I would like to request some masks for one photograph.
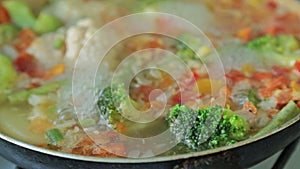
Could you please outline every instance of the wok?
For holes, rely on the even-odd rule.
[[[22,142],[0,133],[0,155],[18,165],[28,169],[68,169],[72,168],[81,169],[109,168],[116,169],[125,169],[130,168],[137,169],[141,168],[146,169],[172,169],[189,168],[194,169],[205,168],[218,168],[229,169],[248,168],[264,160],[290,144],[300,136],[300,116],[298,116],[280,128],[264,136],[256,138],[251,138],[247,140],[239,142],[233,145],[205,151],[171,156],[136,159],[122,158],[107,158],[91,157],[68,154],[45,149]]]

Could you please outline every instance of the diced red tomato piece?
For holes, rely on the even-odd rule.
[[[183,93],[179,92],[173,96],[171,100],[172,100],[172,105],[180,104],[182,100],[181,99],[182,94]]]
[[[275,36],[280,34],[284,31],[282,27],[281,26],[273,25],[269,25],[271,26],[267,26],[263,31],[263,35],[270,35]]]
[[[192,68],[192,71],[195,81],[199,79],[200,77],[200,75],[198,74],[196,69],[194,68]]]
[[[244,80],[246,78],[244,74],[237,70],[233,69],[225,75],[228,79],[232,80],[233,83],[235,83],[239,81]]]
[[[30,76],[33,77],[41,77],[42,75],[40,68],[39,68],[37,60],[31,55],[27,53],[21,53],[16,59],[14,62],[14,67],[15,67],[17,71],[21,72],[26,73]]]
[[[292,101],[292,90],[290,89],[287,89],[280,91],[280,93],[276,96],[277,102],[278,105],[283,105],[287,104],[291,99]]]
[[[290,82],[291,81],[283,76],[280,76],[272,80],[267,83],[267,87],[274,90],[276,89],[280,89],[289,84]]]
[[[278,9],[276,8],[278,7],[277,3],[272,0],[267,3],[267,7],[272,10]]]
[[[300,28],[299,17],[296,13],[290,12],[275,18],[273,21],[269,22],[272,23],[266,27],[263,32],[266,34],[272,35],[287,34],[293,34],[295,35],[299,33],[300,32]]]
[[[270,72],[254,72],[252,76],[252,79],[257,81],[261,81],[267,79],[269,79],[273,77],[273,74]]]
[[[14,45],[16,49],[19,53],[24,52],[30,45],[34,39],[35,39],[36,35],[31,29],[23,29],[18,35],[17,39]]]
[[[269,88],[261,88],[260,87],[259,92],[263,98],[267,98],[272,96],[274,90]]]
[[[275,74],[278,75],[283,75],[288,74],[292,71],[290,70],[292,69],[284,67],[280,66],[273,66],[272,68]]]
[[[300,71],[300,61],[296,61],[294,65],[294,67],[299,73]]]
[[[0,24],[9,23],[10,21],[10,17],[8,12],[4,6],[0,5]]]
[[[146,102],[149,102],[149,98],[148,96],[150,95],[151,91],[152,91],[156,88],[153,86],[145,85],[141,85],[138,89],[132,92],[132,96],[130,96],[134,99],[138,100],[140,99]]]

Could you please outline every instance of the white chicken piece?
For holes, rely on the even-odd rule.
[[[59,31],[51,33],[45,34],[35,39],[27,50],[27,54],[28,53],[34,56],[38,61],[38,62],[42,64],[45,69],[48,69],[62,62],[63,56],[64,56],[64,52],[63,48],[59,49],[55,49],[55,42],[60,39],[64,39],[64,36],[63,31]]]
[[[83,18],[89,18],[91,19],[99,26],[103,25],[104,20],[102,19],[107,18],[112,18],[118,15],[118,10],[115,5],[110,5],[114,2],[108,1],[91,1],[87,2],[83,0],[63,0],[61,1],[55,1],[49,4],[43,11],[44,13],[48,13],[54,15],[60,19],[67,27],[74,25],[77,21]]]
[[[76,58],[78,58],[80,51],[85,43],[90,37],[97,29],[95,26],[95,25],[91,19],[82,19],[84,20],[80,20],[76,25],[71,27],[67,30],[66,37],[66,55],[65,53],[66,59],[67,59],[72,62],[76,60]]]

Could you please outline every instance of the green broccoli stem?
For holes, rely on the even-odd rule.
[[[9,102],[13,104],[21,103],[26,101],[30,96],[35,94],[38,95],[42,95],[47,94],[51,92],[55,91],[65,83],[65,81],[61,81],[57,82],[54,82],[46,84],[37,88],[32,89],[30,90],[26,90],[10,94],[8,97]]]
[[[253,136],[253,137],[257,137],[262,136],[273,131],[281,126],[295,117],[300,115],[300,110],[297,105],[296,105],[294,101],[290,101],[273,119],[270,123]]]

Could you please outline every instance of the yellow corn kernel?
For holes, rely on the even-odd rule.
[[[209,55],[211,52],[211,48],[208,46],[203,46],[198,50],[197,54],[201,57],[203,57]]]
[[[212,88],[214,88],[214,92],[218,92],[222,87],[223,86],[221,81],[211,79],[207,78],[203,79],[201,79],[197,80],[197,85],[199,93],[204,94],[212,94]]]
[[[254,71],[254,68],[252,64],[244,64],[242,67],[242,71],[245,75],[249,77],[250,76],[251,76]]]

